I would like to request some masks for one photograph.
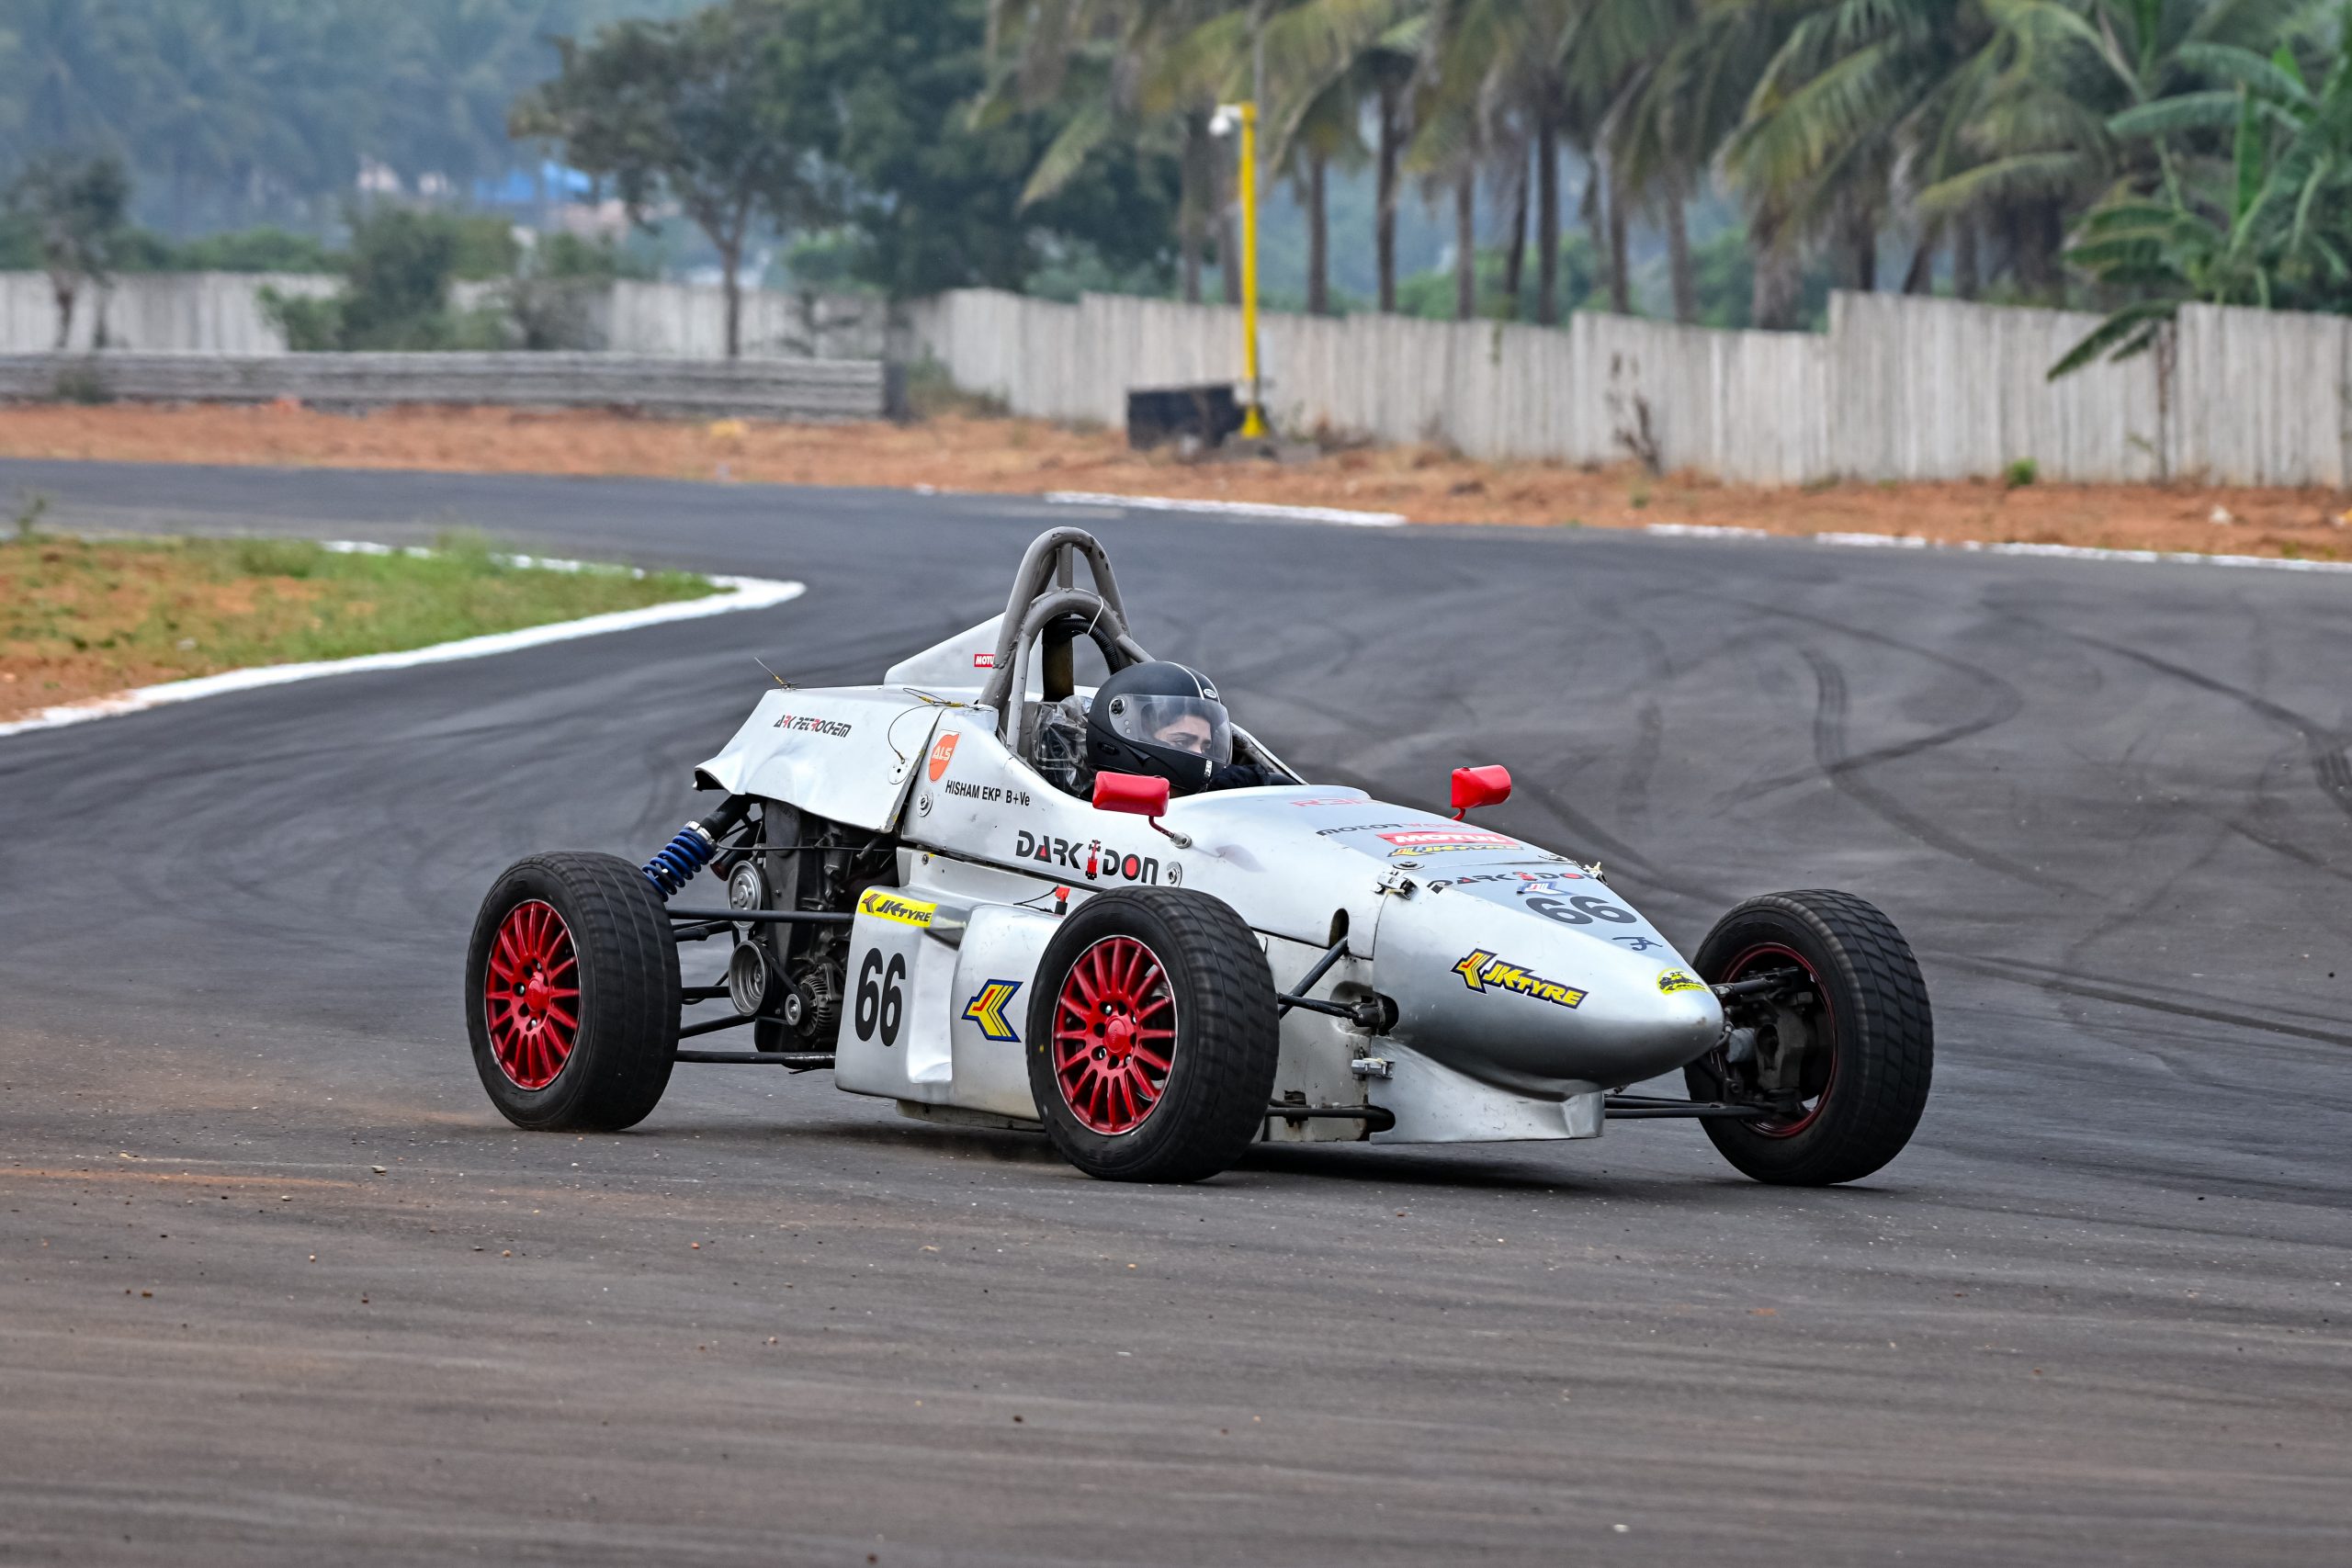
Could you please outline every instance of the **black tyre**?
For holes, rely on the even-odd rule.
[[[476,1066],[491,1100],[512,1123],[533,1130],[619,1130],[639,1122],[654,1109],[667,1086],[676,1045],[680,1003],[679,960],[662,900],[639,869],[616,856],[587,852],[557,852],[527,857],[503,873],[481,906],[468,949],[466,981],[468,1028]]]
[[[1904,1148],[1920,1119],[1928,1095],[1933,1055],[1931,1012],[1923,977],[1907,942],[1883,912],[1858,897],[1830,890],[1767,895],[1741,904],[1720,920],[1697,951],[1693,965],[1710,985],[1777,976],[1779,984],[1724,1001],[1731,1024],[1747,1034],[1736,1047],[1719,1046],[1684,1069],[1692,1098],[1768,1105],[1772,1113],[1753,1122],[1708,1118],[1701,1123],[1724,1156],[1744,1174],[1771,1184],[1818,1186],[1850,1181],[1880,1170]]]
[[[1229,905],[1191,889],[1134,888],[1098,894],[1065,919],[1039,963],[1028,1013],[1030,1079],[1047,1133],[1064,1156],[1090,1176],[1123,1181],[1182,1182],[1202,1179],[1230,1167],[1257,1136],[1272,1096],[1278,1047],[1276,998],[1265,955],[1250,929]]]

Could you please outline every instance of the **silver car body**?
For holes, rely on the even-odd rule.
[[[1276,1102],[1383,1108],[1395,1119],[1373,1142],[1449,1142],[1591,1137],[1602,1131],[1604,1093],[1681,1066],[1713,1046],[1724,1028],[1720,1004],[1666,939],[1589,865],[1504,833],[1347,789],[1303,785],[1223,791],[1173,799],[1162,822],[1184,845],[1139,817],[1100,810],[1054,786],[1007,746],[979,683],[1005,644],[999,617],[902,662],[876,687],[770,691],[727,747],[698,770],[706,784],[897,836],[899,887],[865,894],[851,928],[849,973],[883,1000],[842,1021],[834,1070],[840,1089],[898,1100],[912,1115],[1037,1122],[1023,1044],[1037,965],[1063,912],[1104,889],[1181,886],[1212,894],[1237,910],[1263,943],[1277,992],[1288,992],[1342,933],[1349,950],[1313,991],[1339,1002],[1387,998],[1395,1022],[1379,1033],[1330,1015],[1293,1009],[1282,1019]],[[1363,1120],[1268,1118],[1272,1140],[1360,1140]]]

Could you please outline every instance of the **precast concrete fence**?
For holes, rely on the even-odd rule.
[[[612,354],[306,354],[246,356],[110,352],[92,355],[22,355],[0,356],[0,399],[259,402],[290,400],[329,408],[423,403],[625,407],[653,412],[811,421],[876,419],[895,410],[898,378],[882,361],[682,359]]]
[[[256,356],[288,352],[283,334],[268,318],[259,298],[266,288],[286,296],[317,298],[336,294],[345,281],[334,275],[120,274],[103,289],[86,286],[80,290],[67,347],[89,351],[102,313],[109,348],[137,352],[193,352]],[[579,308],[580,348],[672,358],[725,357],[725,295],[716,287],[624,280],[604,285],[575,286],[569,291]],[[888,357],[890,311],[887,301],[873,296],[749,289],[743,295],[740,341],[744,357],[861,359]],[[57,313],[49,278],[39,272],[0,272],[0,354],[44,353],[55,346]],[[453,288],[451,303],[461,310],[494,303],[503,285],[463,281]]]
[[[2100,320],[2093,315],[1889,295],[1834,294],[1826,334],[1718,331],[1579,311],[1561,329],[1380,317],[1265,317],[1261,340],[1269,410],[1279,430],[1396,443],[1430,442],[1479,457],[1593,463],[1630,459],[1768,486],[1830,479],[1946,479],[1990,477],[2029,459],[2044,479],[2086,481],[2195,479],[2231,484],[2343,487],[2352,482],[2352,319],[2190,305],[2157,348],[2120,364],[2098,363],[2052,383],[2047,371]],[[1067,305],[974,289],[944,295],[910,309],[909,338],[965,389],[998,398],[1018,414],[1115,423],[1127,389],[1236,379],[1241,367],[1238,311],[1097,295]]]
[[[320,297],[334,292],[341,280],[323,276],[184,273],[122,275],[106,288],[80,288],[66,347],[75,351],[90,351],[101,318],[110,346],[152,352],[183,352],[248,355],[286,352],[283,336],[263,311],[259,295],[266,287],[290,297]],[[46,352],[55,347],[58,314],[50,278],[39,272],[0,272],[0,355]]]
[[[1722,331],[1579,311],[1561,329],[1388,316],[1262,318],[1269,410],[1285,433],[1447,446],[1478,457],[1600,464],[1629,459],[1751,483],[1987,478],[2030,459],[2046,480],[2352,486],[2352,319],[2189,305],[2154,351],[2050,382],[2048,368],[2098,323],[2094,315],[1889,295],[1833,294],[1826,333]],[[715,287],[619,282],[582,296],[588,338],[613,355],[291,355],[302,367],[264,368],[286,346],[257,304],[259,288],[325,295],[336,278],[218,275],[141,275],[118,279],[106,304],[110,349],[92,361],[114,396],[295,397],[324,402],[462,400],[600,403],[824,418],[890,405],[881,368],[842,361],[932,359],[962,388],[999,398],[1015,413],[1118,424],[1129,389],[1238,379],[1241,356],[1238,311],[1105,295],[1063,304],[989,290],[957,290],[891,310],[876,299],[750,290],[744,297],[743,360],[725,364],[723,294]],[[0,273],[0,355],[48,350],[56,321],[45,276]],[[43,396],[64,367],[11,360],[0,395]],[[85,291],[74,346],[86,348],[96,310]],[[175,362],[174,352],[226,356],[211,369]],[[491,286],[464,285],[458,303],[480,303]]]

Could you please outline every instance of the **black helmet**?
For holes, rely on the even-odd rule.
[[[1128,666],[1109,676],[1096,692],[1087,719],[1089,762],[1098,772],[1115,772],[1166,778],[1174,795],[1189,795],[1205,786],[1217,770],[1231,762],[1232,745],[1228,716],[1213,683],[1195,671],[1173,662],[1155,661]]]

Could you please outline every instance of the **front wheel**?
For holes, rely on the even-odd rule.
[[[1722,1155],[1744,1174],[1770,1184],[1821,1186],[1859,1179],[1883,1168],[1904,1148],[1921,1117],[1929,1089],[1933,1052],[1931,1012],[1923,977],[1908,944],[1883,913],[1857,897],[1828,890],[1767,895],[1739,905],[1716,924],[1696,953],[1693,966],[1711,986],[1746,982],[1747,988],[1724,998],[1729,1031],[1724,1043],[1684,1069],[1693,1099],[1756,1105],[1765,1111],[1755,1121],[1709,1117],[1702,1124]]]
[[[1066,1158],[1091,1176],[1131,1181],[1183,1182],[1212,1177],[1236,1161],[1261,1130],[1272,1095],[1278,1051],[1277,1000],[1265,955],[1249,927],[1227,904],[1192,889],[1133,888],[1098,894],[1064,919],[1039,963],[1029,1014],[1029,1078],[1048,1135]]]
[[[481,905],[469,946],[465,987],[469,1035],[479,1075],[495,1107],[514,1125],[534,1130],[620,1130],[650,1115],[666,1088],[675,1054],[681,997],[678,956],[662,900],[639,869],[615,855],[558,852],[526,858],[503,873]]]

